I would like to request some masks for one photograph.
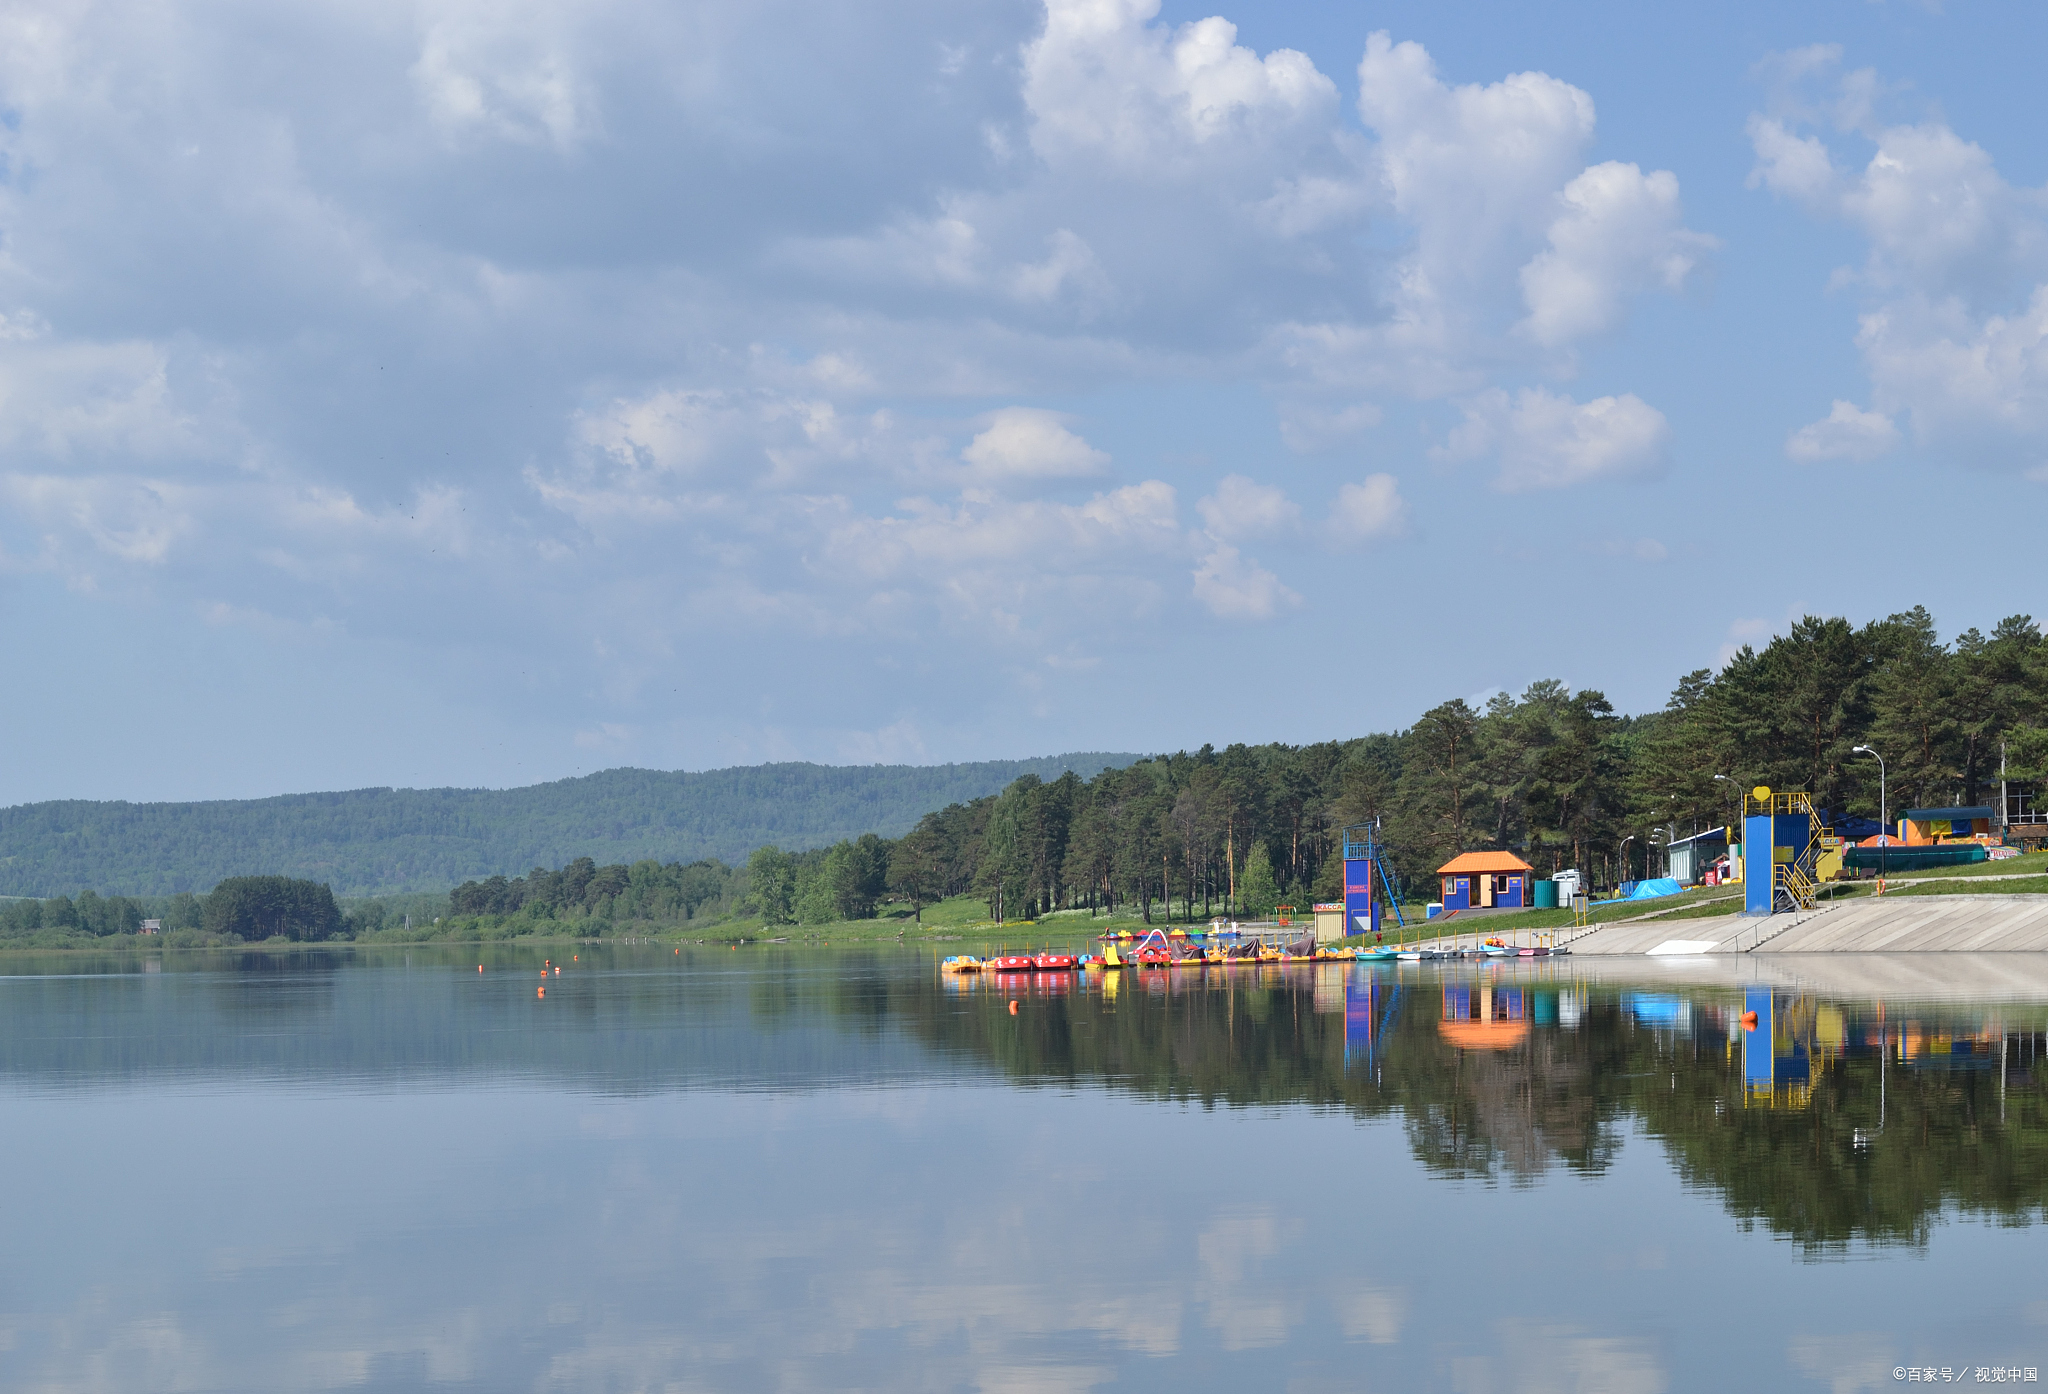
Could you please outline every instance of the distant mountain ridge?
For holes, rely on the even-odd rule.
[[[601,863],[716,857],[733,864],[768,842],[796,851],[868,832],[899,836],[930,810],[994,793],[1026,773],[1050,780],[1070,769],[1082,778],[1144,758],[1129,753],[1077,752],[1043,758],[929,766],[829,766],[792,762],[686,773],[623,768],[516,789],[373,789],[186,803],[52,801],[0,808],[0,894],[51,896],[89,889],[132,896],[206,890],[228,875],[277,873],[323,880],[344,896],[447,889],[468,878],[518,873],[588,855]]]

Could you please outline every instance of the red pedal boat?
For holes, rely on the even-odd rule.
[[[1032,957],[1025,955],[1000,955],[986,958],[982,961],[983,971],[1006,972],[1031,971],[1035,966]]]
[[[1032,957],[1032,968],[1041,971],[1074,971],[1079,965],[1078,955],[1044,952]]]

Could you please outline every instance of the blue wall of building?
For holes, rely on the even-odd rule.
[[[1345,860],[1344,897],[1347,935],[1363,933],[1377,934],[1381,931],[1380,902],[1373,892],[1373,863],[1368,859]]]

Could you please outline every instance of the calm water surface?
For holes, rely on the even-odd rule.
[[[12,1390],[1564,1390],[1883,1389],[1918,1371],[2047,1367],[2048,994],[1831,990],[1781,966],[1631,980],[1659,969],[1563,962],[1501,972],[1310,968],[1033,984],[944,984],[917,952],[584,950],[540,991],[542,954],[492,949],[0,961],[0,1192],[11,1204],[0,1281],[0,1387]]]

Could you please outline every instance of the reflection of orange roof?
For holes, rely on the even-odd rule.
[[[1528,1021],[1523,1020],[1486,1022],[1454,1021],[1440,1021],[1440,1032],[1449,1043],[1460,1048],[1497,1050],[1513,1048],[1526,1042],[1530,1029]]]
[[[1439,868],[1438,874],[1465,872],[1470,873],[1528,871],[1532,869],[1529,864],[1509,852],[1494,851],[1490,852],[1468,852],[1458,856]]]

